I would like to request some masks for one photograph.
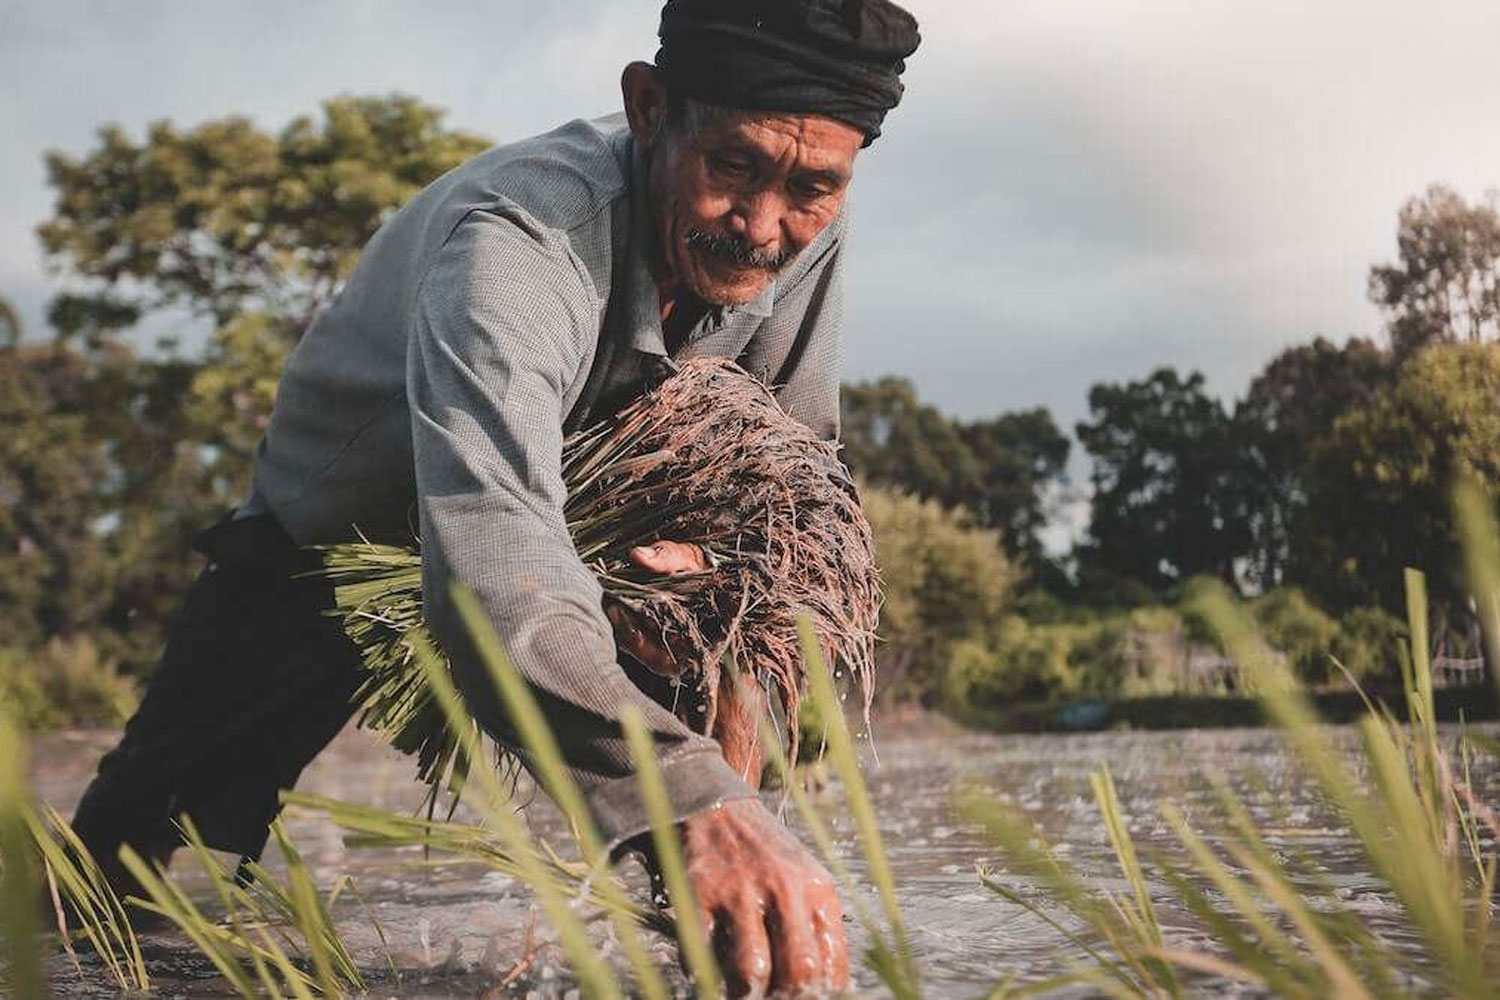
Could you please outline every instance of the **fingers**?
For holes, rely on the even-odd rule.
[[[643,630],[640,619],[625,606],[607,597],[603,605],[606,616],[612,624],[617,645],[646,667],[661,676],[673,677],[682,673],[683,667],[666,642],[654,640]]]
[[[727,990],[731,998],[764,997],[770,984],[772,971],[772,950],[765,922],[764,906],[761,901],[741,900],[737,905],[720,913],[716,922],[715,950],[720,956]]]
[[[698,545],[676,541],[664,540],[630,549],[629,556],[638,567],[663,575],[675,575],[694,572],[702,572],[708,568],[703,551]]]
[[[684,846],[695,897],[717,917],[713,943],[731,997],[763,996],[767,990],[786,995],[824,995],[848,988],[849,956],[841,909],[831,876],[756,799],[734,800],[715,810],[692,817],[684,823]]]
[[[772,990],[793,993],[828,980],[824,970],[826,962],[808,906],[800,894],[793,893],[778,899],[767,919],[773,959],[771,985]]]
[[[818,940],[819,972],[826,989],[832,992],[843,992],[849,988],[850,970],[849,950],[845,933],[842,912],[837,897],[830,891],[828,900],[812,908],[812,925]]]

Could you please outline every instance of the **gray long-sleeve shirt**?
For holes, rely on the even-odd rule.
[[[710,739],[694,733],[639,691],[620,668],[597,582],[574,551],[563,520],[562,444],[565,434],[607,415],[638,394],[666,355],[657,291],[649,270],[653,239],[642,160],[620,115],[594,122],[575,121],[547,134],[489,150],[439,179],[389,219],[369,243],[346,287],[310,327],[285,366],[272,418],[257,456],[253,492],[242,512],[269,510],[301,545],[349,539],[355,528],[378,537],[421,531],[427,616],[453,662],[454,676],[483,727],[503,740],[507,732],[503,712],[448,603],[449,581],[460,580],[480,598],[517,667],[541,700],[571,769],[607,839],[618,841],[648,828],[617,717],[623,704],[638,705],[649,723],[678,818],[750,792]],[[828,438],[837,434],[842,221],[842,215],[757,300],[738,308],[709,311],[675,354],[730,356],[774,388],[785,409]]]

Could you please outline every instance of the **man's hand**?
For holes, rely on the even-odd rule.
[[[634,615],[624,606],[611,600],[605,602],[605,612],[614,627],[617,643],[649,669],[662,676],[675,677],[689,666],[658,636],[648,635]],[[631,549],[629,555],[635,566],[663,575],[676,575],[707,570],[708,566],[703,550],[695,544],[665,540]]]
[[[763,758],[761,751],[758,721],[765,710],[765,694],[756,678],[748,675],[735,678],[726,673],[720,680],[716,715],[711,736],[720,743],[725,760],[753,787],[759,787]],[[617,644],[654,672],[663,676],[674,677],[696,664],[687,663],[685,656],[646,631],[626,607],[613,601],[605,601],[605,611],[614,628]],[[639,567],[663,575],[702,572],[709,568],[702,548],[694,544],[665,540],[630,550],[630,559]]]
[[[770,992],[823,995],[848,989],[849,961],[841,908],[829,873],[757,799],[734,800],[681,823],[688,878],[725,977],[730,997],[758,997]]]

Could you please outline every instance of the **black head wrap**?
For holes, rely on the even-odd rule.
[[[899,76],[920,40],[914,16],[887,0],[667,0],[662,12],[656,61],[673,93],[705,102],[739,109],[820,114],[845,122],[865,132],[865,146],[878,136],[884,115],[898,104],[903,91]]]

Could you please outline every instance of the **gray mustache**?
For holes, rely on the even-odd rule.
[[[743,268],[755,268],[774,273],[784,268],[795,256],[794,252],[786,249],[776,253],[756,250],[739,238],[721,234],[716,234],[693,228],[688,231],[685,241],[688,247]]]

